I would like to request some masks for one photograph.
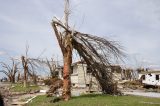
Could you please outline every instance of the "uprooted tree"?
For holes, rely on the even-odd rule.
[[[2,66],[3,70],[0,70],[0,72],[4,73],[8,78],[10,82],[15,83],[16,74],[18,71],[18,66],[19,62],[16,62],[12,57],[11,59],[12,63],[11,64],[3,63],[5,62],[0,62],[1,66]]]
[[[100,85],[103,93],[108,94],[113,94],[117,93],[117,89],[112,78],[112,72],[107,68],[111,63],[114,59],[118,59],[121,58],[123,53],[122,53],[120,49],[121,49],[120,45],[114,41],[110,41],[100,37],[82,33],[74,30],[68,26],[69,6],[69,0],[65,0],[65,12],[64,10],[65,16],[65,21],[64,23],[57,19],[58,18],[53,19],[52,24],[52,26],[54,30],[56,36],[63,55],[64,68],[63,69],[63,89],[62,96],[65,101],[67,101],[70,99],[71,95],[71,86],[70,73],[72,61],[72,53],[73,49],[75,49],[83,60],[87,63],[88,67],[91,69],[92,75],[96,78]]]

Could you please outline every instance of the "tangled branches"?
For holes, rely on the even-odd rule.
[[[72,31],[71,29],[67,28],[59,21],[53,21],[52,24],[53,27],[57,38],[60,46],[63,52],[65,49],[64,43],[66,40],[66,38],[64,37],[62,33],[67,33],[71,35],[69,37],[71,46],[73,47],[83,59],[87,64],[91,71],[93,76],[96,78],[100,85],[103,93],[112,94],[113,94],[117,93],[117,89],[112,78],[112,72],[108,68],[112,62],[112,61],[116,59],[120,59],[123,57],[123,53],[121,50],[121,46],[117,43],[113,41],[109,41],[105,39],[100,37],[82,33],[77,31]],[[60,31],[60,29],[62,30],[63,28],[63,32]]]

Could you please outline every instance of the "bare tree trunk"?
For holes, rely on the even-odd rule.
[[[23,86],[26,87],[27,87],[27,80],[25,76],[24,79]]]
[[[15,83],[15,79],[14,76],[10,75],[9,77],[8,75],[9,80],[11,83]]]
[[[71,95],[71,86],[70,73],[70,69],[72,62],[72,49],[69,47],[67,47],[67,51],[64,55],[64,62],[63,77],[63,91],[62,95],[64,100],[67,101],[70,99]]]
[[[27,87],[27,79],[28,67],[27,61],[23,55],[21,58],[22,59],[22,63],[24,70],[24,80],[23,78],[24,82],[24,87]]]
[[[32,78],[33,80],[33,84],[36,85],[37,85],[37,75],[33,72]]]
[[[64,45],[65,49],[63,52],[64,70],[63,68],[63,91],[62,96],[65,101],[68,101],[71,97],[71,84],[70,73],[70,69],[72,62],[72,51],[71,38],[70,40],[71,36],[71,35],[66,32],[65,37],[66,44]],[[66,28],[68,28],[68,24],[69,10],[69,0],[65,0],[65,8],[64,12],[65,16],[64,15],[65,19],[65,23],[64,21]]]
[[[27,87],[27,71],[28,70],[24,69],[24,87]]]
[[[10,82],[15,83],[15,75],[14,75],[11,77],[12,81]]]
[[[12,80],[11,76],[8,76],[8,79],[11,83],[12,81]]]
[[[35,74],[33,77],[33,81],[34,85],[37,85],[37,76]]]
[[[19,81],[21,76],[19,71],[18,73],[17,80],[18,83]]]

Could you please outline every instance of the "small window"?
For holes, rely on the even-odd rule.
[[[55,75],[58,76],[59,74],[59,72],[57,71],[55,71]]]
[[[145,80],[145,75],[142,75],[141,79],[142,77],[142,80]]]
[[[73,66],[71,66],[70,69],[70,74],[73,74]]]
[[[87,74],[91,73],[91,70],[88,66],[87,69]]]
[[[89,84],[86,84],[86,87],[89,87]]]
[[[151,72],[150,74],[147,75],[152,76]]]
[[[156,75],[156,80],[159,80],[159,75]]]
[[[75,86],[75,83],[73,83],[72,86]]]

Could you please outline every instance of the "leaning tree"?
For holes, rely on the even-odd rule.
[[[3,69],[1,70],[0,71],[1,72],[5,74],[8,78],[10,82],[15,83],[15,80],[16,74],[18,71],[18,66],[19,62],[16,62],[12,57],[11,60],[12,61],[11,64],[8,64],[4,62],[0,62],[1,65]]]
[[[64,68],[63,69],[63,87],[62,98],[66,101],[70,100],[71,94],[71,86],[70,73],[72,61],[72,54],[73,50],[76,50],[81,58],[86,62],[91,71],[93,76],[96,78],[100,85],[103,93],[110,94],[112,94],[117,93],[117,89],[115,89],[114,82],[112,78],[112,73],[108,68],[108,67],[114,59],[118,59],[122,57],[122,54],[121,47],[118,43],[114,41],[110,41],[106,39],[96,36],[79,32],[80,31],[73,30],[73,28],[69,27],[68,22],[68,17],[70,12],[69,9],[69,0],[65,0],[65,9],[64,13],[65,13],[64,19],[65,17],[65,22],[63,22],[55,17],[52,21],[52,23],[51,23],[53,28],[60,47],[63,55]]]

